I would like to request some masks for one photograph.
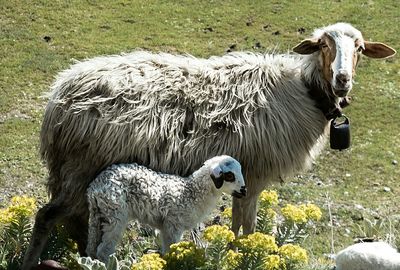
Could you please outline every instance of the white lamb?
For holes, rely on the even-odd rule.
[[[388,244],[384,242],[368,242],[364,243],[360,243],[352,245],[341,251],[337,254],[336,259],[336,270],[400,270],[400,253],[395,249]]]
[[[89,233],[87,251],[88,255],[106,262],[109,256],[115,251],[115,247],[119,240],[129,221],[135,219],[160,230],[162,245],[161,250],[163,254],[168,251],[171,244],[179,241],[184,230],[191,229],[215,208],[219,197],[224,192],[239,198],[246,196],[246,189],[240,163],[230,156],[217,156],[206,161],[203,166],[188,177],[181,177],[173,175],[159,173],[137,164],[127,164],[113,165],[99,174],[89,187],[87,192],[90,213],[89,224]]]

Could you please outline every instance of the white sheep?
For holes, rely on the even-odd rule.
[[[160,172],[186,176],[199,168],[203,161],[211,157],[224,154],[235,156],[241,163],[248,188],[247,198],[233,200],[232,229],[237,236],[242,225],[244,235],[254,232],[256,224],[256,208],[258,195],[268,184],[296,173],[306,168],[324,145],[330,119],[340,112],[340,103],[352,88],[357,61],[362,54],[375,58],[384,58],[396,54],[395,50],[381,43],[365,41],[360,32],[349,24],[339,23],[315,31],[311,38],[304,40],[293,50],[302,55],[286,54],[263,54],[240,52],[204,59],[191,56],[139,51],[128,54],[100,57],[81,62],[60,73],[53,86],[42,124],[41,135],[41,154],[49,169],[48,189],[52,200],[38,211],[30,245],[25,256],[23,270],[29,269],[36,264],[50,230],[58,223],[63,222],[68,232],[77,241],[81,255],[86,250],[88,211],[85,193],[89,184],[101,170],[113,164],[135,162]]]
[[[168,174],[159,173],[137,164],[125,164],[113,165],[99,174],[89,187],[87,193],[89,205],[89,231],[87,252],[89,256],[105,261],[115,251],[115,247],[130,220],[135,219],[160,230],[162,245],[161,250],[163,254],[168,251],[170,245],[180,240],[184,230],[190,229],[203,220],[217,204],[217,200],[223,192],[240,198],[246,195],[246,188],[241,169],[240,163],[230,156],[217,156],[206,161],[202,167],[186,178]]]
[[[336,270],[400,270],[400,253],[390,245],[384,242],[367,242],[363,243],[358,243],[350,246],[346,248],[338,253],[335,259],[336,263]]]

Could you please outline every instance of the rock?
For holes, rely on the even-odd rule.
[[[383,187],[383,191],[385,192],[389,192],[392,190],[388,187]]]
[[[302,34],[306,32],[304,31],[306,31],[304,27],[300,27],[299,29],[298,27],[298,33]]]
[[[398,161],[397,160],[393,160],[392,163],[392,165],[397,165],[398,163]]]
[[[45,42],[50,42],[52,38],[49,36],[44,36],[43,39]]]
[[[231,52],[235,50],[237,46],[237,44],[231,44],[227,50],[226,51],[227,53]]]
[[[263,30],[265,31],[269,29],[271,26],[271,24],[267,24],[263,26]]]
[[[204,33],[208,32],[212,32],[215,30],[211,27],[207,27],[203,29],[203,32],[206,32]]]
[[[354,207],[359,210],[363,210],[365,208],[363,206],[359,204],[355,204]]]

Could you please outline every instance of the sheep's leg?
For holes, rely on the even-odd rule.
[[[115,211],[109,211],[110,209],[107,211],[103,211],[95,218],[100,222],[102,227],[101,232],[102,233],[101,242],[97,248],[97,252],[96,256],[101,262],[107,263],[110,255],[115,254],[115,248],[119,241],[121,240],[123,232],[124,232],[128,224],[128,215],[127,211],[117,211],[121,209],[115,209]],[[121,207],[126,209],[125,207],[121,206]]]
[[[80,256],[85,256],[87,255],[86,251],[88,236],[88,215],[85,213],[81,215],[75,215],[68,218],[69,219],[63,222],[65,226],[66,230],[71,238],[71,239],[75,240],[78,245],[78,249]]]
[[[241,202],[242,202],[241,199],[235,198],[233,198],[232,213],[232,230],[234,233],[236,237],[238,237],[240,228],[242,226],[243,220],[243,210]]]
[[[258,188],[254,187],[253,188],[249,187],[248,192],[248,196],[243,198],[233,198],[232,217],[232,230],[237,238],[239,234],[239,230],[242,225],[243,233],[245,235],[250,234],[255,232],[256,226],[257,204],[257,200],[259,195],[263,188],[262,186]]]
[[[21,270],[29,270],[38,263],[38,261],[44,246],[46,244],[48,236],[50,232],[54,227],[56,223],[67,216],[68,216],[68,208],[60,203],[54,202],[50,202],[40,209],[37,213],[33,230],[29,246],[26,252]]]
[[[243,200],[242,205],[243,234],[245,235],[250,234],[255,232],[256,226],[257,206],[258,193],[256,196],[252,196],[247,198]]]

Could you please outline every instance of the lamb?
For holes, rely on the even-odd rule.
[[[336,270],[400,270],[400,253],[390,245],[384,242],[367,242],[363,243],[358,243],[350,246],[339,252],[336,257]]]
[[[130,220],[136,219],[160,230],[162,242],[161,250],[162,254],[168,251],[171,244],[180,241],[183,231],[192,228],[206,217],[216,205],[222,192],[230,194],[240,199],[246,195],[246,188],[239,161],[229,156],[217,156],[206,161],[203,166],[188,177],[183,178],[178,176],[158,173],[138,164],[125,164],[113,165],[99,174],[89,187],[87,192],[89,207],[89,231],[87,252],[89,256],[99,259],[105,263],[114,250],[117,243]]]
[[[237,236],[242,226],[244,234],[253,233],[256,225],[256,204],[258,195],[268,184],[296,173],[308,167],[324,145],[330,119],[340,114],[340,105],[352,88],[357,63],[361,54],[375,58],[385,58],[395,54],[395,50],[384,44],[364,40],[360,31],[346,23],[337,23],[315,31],[312,37],[304,40],[293,49],[299,54],[261,54],[246,52],[237,52],[218,57],[203,59],[188,56],[138,51],[129,54],[99,57],[78,63],[60,74],[54,84],[42,123],[40,152],[49,170],[48,189],[51,196],[50,202],[38,211],[29,248],[25,257],[23,270],[28,269],[37,262],[50,230],[58,223],[62,222],[73,238],[77,240],[81,254],[85,253],[87,236],[85,232],[88,224],[88,208],[85,194],[90,183],[100,171],[114,163],[137,163],[157,171],[184,176],[189,175],[210,157],[224,154],[232,156],[240,160],[248,189],[248,195],[240,200],[233,198],[233,214],[232,229]]]

